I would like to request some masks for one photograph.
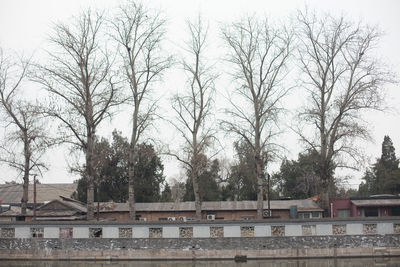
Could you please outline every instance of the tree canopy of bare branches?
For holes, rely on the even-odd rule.
[[[114,30],[112,35],[114,40],[119,44],[120,50],[120,54],[123,64],[124,79],[129,90],[130,105],[132,106],[132,128],[130,142],[129,165],[129,200],[130,216],[131,220],[136,220],[134,185],[135,176],[134,165],[136,161],[137,153],[137,146],[145,131],[151,125],[156,116],[157,101],[152,98],[152,86],[156,81],[160,79],[165,69],[169,67],[171,63],[171,57],[164,57],[160,47],[165,34],[165,21],[159,13],[150,11],[142,4],[137,4],[133,1],[129,1],[126,5],[120,7],[119,12],[111,22]]]
[[[298,27],[297,31],[299,40],[298,53],[300,60],[304,87],[309,97],[307,104],[299,113],[299,120],[303,128],[298,128],[297,132],[308,148],[318,152],[320,156],[320,177],[322,184],[325,206],[333,189],[333,174],[336,167],[353,167],[352,163],[360,159],[358,150],[354,143],[355,139],[362,139],[368,141],[370,137],[368,126],[362,118],[362,112],[366,110],[378,110],[382,108],[384,94],[383,89],[384,84],[391,81],[393,77],[374,56],[374,50],[381,36],[380,32],[375,28],[359,23],[354,23],[343,17],[336,17],[326,14],[320,17],[307,11],[298,13]],[[307,132],[307,126],[312,127],[312,130]]]
[[[105,20],[103,14],[88,10],[73,19],[71,26],[60,22],[54,26],[54,30],[50,37],[50,41],[54,48],[49,54],[49,63],[38,66],[34,80],[39,83],[49,92],[51,100],[47,113],[59,121],[64,141],[81,149],[85,155],[85,162],[84,171],[88,180],[87,209],[87,220],[93,219],[94,211],[94,183],[93,154],[97,128],[105,118],[111,116],[111,107],[120,104],[120,95],[119,88],[113,79],[112,64],[112,58],[100,41],[105,39],[103,29]]]
[[[232,74],[236,87],[230,98],[231,108],[225,111],[230,119],[223,121],[223,126],[227,132],[235,134],[250,146],[254,154],[256,164],[257,182],[257,218],[262,219],[263,203],[263,185],[265,178],[264,172],[268,162],[276,147],[273,143],[273,139],[279,132],[278,127],[278,117],[282,110],[280,102],[290,89],[283,82],[288,73],[287,63],[291,52],[292,33],[283,27],[274,27],[265,20],[259,20],[255,18],[247,18],[223,28],[222,35],[230,50],[227,60],[233,66]]]
[[[0,110],[2,114],[2,119],[5,126],[5,144],[0,146],[0,161],[7,164],[20,173],[23,177],[23,196],[21,200],[21,213],[26,214],[28,195],[29,177],[34,169],[39,172],[47,166],[40,160],[51,143],[51,139],[46,132],[46,128],[43,122],[43,118],[38,107],[34,104],[24,97],[24,83],[27,77],[29,65],[29,60],[13,60],[10,55],[6,56],[0,47]]]
[[[196,217],[197,221],[201,219],[201,202],[199,188],[199,178],[202,173],[202,159],[206,154],[207,150],[213,143],[215,136],[215,129],[210,125],[207,122],[211,115],[213,105],[214,87],[214,83],[216,76],[208,66],[204,62],[204,51],[206,47],[206,42],[208,27],[204,25],[200,17],[196,23],[187,22],[190,35],[190,39],[187,43],[185,48],[189,55],[188,59],[183,61],[183,67],[188,77],[186,89],[184,93],[175,95],[172,100],[172,106],[176,114],[176,120],[173,124],[183,137],[184,141],[183,155],[173,154],[185,167],[189,176],[193,183],[193,187],[195,199]]]

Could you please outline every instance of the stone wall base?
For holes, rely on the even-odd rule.
[[[239,256],[244,259],[317,258],[356,257],[391,257],[400,256],[400,235],[370,235],[368,236],[323,236],[291,237],[254,237],[232,238],[145,238],[141,239],[123,238],[99,238],[77,239],[44,238],[14,239],[4,238],[0,240],[0,259],[71,260],[196,260],[216,259],[223,260],[231,260]]]

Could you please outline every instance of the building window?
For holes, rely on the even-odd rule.
[[[132,238],[132,228],[119,228],[119,238]]]
[[[89,238],[102,238],[102,228],[89,228]]]
[[[377,224],[364,224],[363,228],[363,232],[365,235],[372,234],[376,234]]]
[[[15,238],[15,228],[2,228],[1,231],[1,238]]]
[[[72,238],[73,236],[73,228],[60,228],[60,238]]]
[[[193,236],[193,227],[180,227],[179,230],[179,237],[182,238],[192,238]]]
[[[302,225],[302,235],[305,236],[315,235],[316,233],[316,225]]]
[[[254,235],[254,226],[241,226],[240,229],[241,233],[241,237],[253,237]]]
[[[162,228],[149,228],[149,238],[162,238],[162,232],[163,234]]]
[[[378,217],[379,215],[379,210],[376,208],[368,208],[364,209],[364,216],[367,217]]]
[[[31,236],[33,238],[43,238],[44,229],[43,227],[39,227],[37,228],[30,228]]]
[[[312,212],[312,218],[321,218],[321,215],[320,217],[321,213],[319,212]]]
[[[393,224],[394,234],[400,234],[400,224]]]
[[[400,207],[393,207],[392,210],[391,216],[400,216]]]
[[[346,230],[346,224],[341,224],[337,225],[332,225],[332,229],[333,235],[346,235],[347,231]]]
[[[272,236],[285,236],[285,226],[271,226],[271,230]]]
[[[311,218],[311,214],[309,213],[298,213],[298,218],[301,219],[307,219]]]
[[[337,217],[342,218],[346,218],[350,217],[350,209],[338,209],[337,212]]]
[[[210,237],[213,238],[223,238],[224,236],[224,228],[222,227],[210,227]]]

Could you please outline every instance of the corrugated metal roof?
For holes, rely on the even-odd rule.
[[[356,206],[400,206],[400,199],[366,199],[362,200],[351,200],[352,203]]]
[[[59,199],[59,196],[65,196],[70,197],[73,192],[77,190],[77,184],[37,184],[36,187],[37,194],[36,195],[37,199],[37,203],[42,203],[56,199]],[[22,184],[2,184],[0,187],[0,199],[2,204],[20,204],[23,192]],[[28,203],[33,203],[33,184],[29,184],[28,195]]]
[[[195,211],[195,202],[169,202],[167,203],[135,203],[136,211],[146,212],[157,211]],[[257,209],[257,201],[220,201],[216,202],[202,202],[202,210],[209,211],[219,211],[253,210]],[[306,199],[304,200],[271,200],[271,209],[276,210],[289,210],[291,206],[297,206],[297,211],[323,211],[314,201]],[[110,212],[114,211],[119,212],[124,212],[129,211],[129,207],[128,203],[102,202],[104,203],[100,203],[100,211],[105,212]],[[267,201],[264,201],[264,209],[267,209]]]

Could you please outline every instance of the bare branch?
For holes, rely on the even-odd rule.
[[[291,54],[292,33],[283,28],[279,29],[271,26],[268,22],[249,17],[222,29],[222,35],[231,51],[227,59],[234,68],[231,75],[238,85],[235,92],[231,96],[230,102],[232,107],[225,112],[230,119],[223,121],[222,125],[225,130],[236,135],[242,141],[246,142],[252,150],[255,158],[257,178],[257,218],[262,219],[264,171],[270,158],[268,155],[274,152],[273,138],[280,132],[277,128],[279,115],[283,109],[279,106],[281,101],[291,88],[284,85],[283,81],[288,73],[286,65]]]
[[[181,95],[175,95],[172,100],[172,106],[176,114],[176,122],[171,123],[181,134],[185,142],[183,149],[184,152],[182,157],[177,153],[169,153],[182,162],[187,170],[189,177],[192,181],[195,199],[196,217],[199,221],[201,218],[201,204],[199,184],[199,178],[202,173],[202,162],[206,157],[206,153],[213,143],[215,136],[215,129],[208,125],[207,120],[210,118],[213,105],[214,87],[214,81],[216,77],[210,68],[204,64],[204,53],[207,36],[208,26],[205,26],[200,16],[195,23],[189,22],[187,24],[190,35],[190,39],[186,43],[186,50],[190,58],[182,61],[184,71],[188,74],[187,86],[185,92]],[[188,160],[182,160],[183,157]]]
[[[325,196],[324,202],[327,202],[328,194],[333,192],[333,173],[335,167],[355,168],[353,164],[359,161],[359,151],[356,151],[354,141],[360,138],[367,140],[370,138],[367,125],[363,125],[362,110],[380,110],[383,103],[383,89],[385,84],[393,81],[393,75],[382,67],[381,63],[372,57],[373,50],[381,35],[376,29],[360,23],[355,24],[343,17],[334,17],[329,14],[324,14],[323,18],[319,18],[314,14],[299,11],[297,33],[301,44],[298,49],[303,75],[303,83],[310,96],[310,103],[299,114],[299,119],[305,130],[309,130],[308,126],[317,130],[314,135],[310,136],[301,131],[296,131],[308,147],[317,151],[320,156],[320,176]]]

